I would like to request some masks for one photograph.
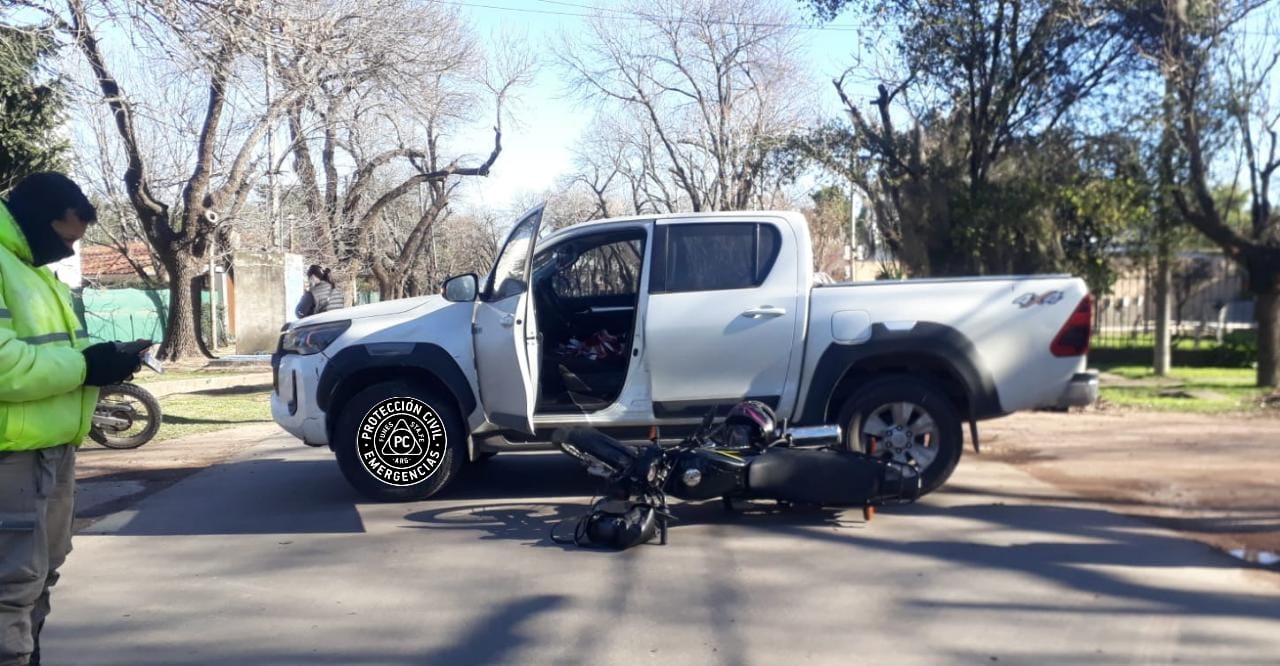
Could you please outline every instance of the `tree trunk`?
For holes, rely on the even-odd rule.
[[[395,289],[397,278],[396,274],[382,266],[377,257],[370,257],[367,262],[378,285],[379,293],[379,300],[384,301],[391,300],[396,298]]]
[[[1257,333],[1258,341],[1257,385],[1264,387],[1280,387],[1280,284],[1278,287],[1256,295],[1255,306],[1255,317],[1258,327]]]
[[[193,299],[193,284],[197,271],[190,260],[179,255],[170,258],[164,261],[169,274],[169,307],[165,330],[165,338],[160,351],[161,358],[170,362],[201,353],[197,338],[196,325],[193,316],[199,303]]]

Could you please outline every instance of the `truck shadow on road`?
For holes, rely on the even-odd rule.
[[[216,465],[207,469],[169,468],[117,472],[82,481],[81,487],[128,484],[139,487],[106,502],[79,508],[78,515],[83,520],[81,533],[94,535],[157,536],[252,534],[357,533],[366,531],[357,506],[378,504],[360,496],[349,486],[332,459],[290,459],[267,456]],[[525,499],[542,497],[581,498],[581,505],[599,488],[599,481],[587,475],[577,463],[562,454],[513,454],[464,468],[462,476],[438,498],[406,506],[438,506],[442,503],[482,499]],[[568,499],[566,510],[579,500]]]
[[[556,543],[551,537],[553,529],[558,537],[572,538],[575,520],[587,512],[591,501],[603,487],[603,480],[588,475],[579,464],[561,454],[500,455],[488,462],[472,466],[464,471],[462,478],[436,501],[424,503],[430,508],[412,510],[403,517],[421,529],[475,530],[482,533],[481,539],[509,539],[534,547],[575,548]],[[783,508],[771,503],[751,503],[740,506],[737,512],[727,513],[719,500],[695,503],[672,503],[679,519],[672,523],[672,527],[719,523],[738,520],[752,520],[762,524],[849,526],[837,510],[802,507]],[[517,501],[476,504],[472,500],[508,500]],[[455,505],[459,501],[468,501],[463,506]]]
[[[563,453],[541,453],[501,454],[488,461],[466,465],[460,475],[446,491],[439,496],[440,500],[503,499],[510,498],[573,497],[589,498],[602,488],[603,480],[587,474],[578,463]]]
[[[319,460],[288,460],[272,457],[263,457],[214,466],[194,474],[185,469],[151,469],[145,474],[158,478],[154,493],[140,493],[140,501],[128,496],[104,506],[111,514],[100,509],[80,510],[79,516],[97,520],[79,533],[90,535],[150,536],[224,535],[252,534],[360,533],[366,530],[356,507],[360,499],[346,483],[332,461]],[[129,479],[129,472],[96,477],[80,485],[114,483]],[[165,479],[166,472],[177,478]]]

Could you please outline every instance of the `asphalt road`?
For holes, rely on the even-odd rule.
[[[948,488],[915,505],[884,510],[869,524],[856,512],[768,510],[727,517],[716,502],[678,506],[670,544],[614,553],[557,546],[547,536],[553,524],[580,511],[596,484],[570,459],[554,454],[503,455],[475,469],[443,500],[401,505],[364,503],[344,484],[327,450],[308,449],[286,436],[272,436],[230,459],[99,520],[79,535],[54,597],[54,611],[44,635],[46,664],[562,664],[957,664],[1191,663],[1274,664],[1280,652],[1280,586],[1274,573],[1251,570],[1204,546],[1061,493],[1002,463],[967,456]]]

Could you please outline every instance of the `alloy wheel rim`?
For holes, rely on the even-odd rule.
[[[940,429],[929,411],[919,404],[908,401],[897,401],[883,404],[869,411],[856,433],[861,451],[873,451],[879,457],[901,463],[915,463],[922,470],[928,468],[937,457],[940,438]]]

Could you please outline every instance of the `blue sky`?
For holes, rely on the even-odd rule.
[[[543,192],[571,170],[571,152],[580,133],[591,121],[592,109],[567,96],[560,70],[550,58],[550,47],[564,33],[573,34],[586,30],[580,14],[589,12],[590,0],[440,0],[441,4],[457,6],[490,45],[510,35],[523,35],[534,52],[546,56],[534,83],[523,91],[512,115],[516,124],[504,128],[503,152],[488,178],[468,184],[464,194],[466,202],[477,207],[506,209],[523,194]],[[849,64],[857,33],[846,30],[832,30],[828,28],[803,30],[799,36],[807,48],[810,73],[814,80],[820,117],[832,117],[840,112],[840,103],[830,83]],[[460,138],[459,147],[470,153],[487,154],[492,138],[487,124],[475,127]],[[793,13],[795,24],[815,25],[797,1],[779,0],[779,6]],[[837,20],[832,26],[848,25],[847,20]],[[614,6],[618,3],[602,2],[601,7]]]
[[[552,60],[550,47],[565,33],[571,35],[586,31],[581,14],[588,13],[593,5],[605,8],[621,6],[619,2],[580,0],[426,0],[458,8],[490,45],[510,34],[524,35],[534,52],[547,57],[534,83],[522,92],[520,102],[512,114],[517,123],[505,128],[503,153],[488,178],[466,184],[462,197],[464,204],[491,209],[508,209],[515,200],[550,189],[558,178],[571,173],[571,152],[582,129],[591,122],[592,109],[566,96],[561,72]],[[807,49],[807,60],[816,92],[815,119],[836,117],[843,111],[830,81],[852,64],[860,35],[848,15],[826,25],[817,25],[798,0],[777,0],[778,6],[792,14],[794,23],[814,28],[802,30],[800,37]],[[487,120],[460,137],[459,148],[482,156],[488,152],[492,139]],[[1272,12],[1257,12],[1250,16],[1245,28],[1250,38],[1270,39],[1266,14],[1280,14],[1280,4],[1275,4]],[[868,86],[860,88],[855,85],[849,87],[870,97],[875,92]],[[1272,82],[1272,99],[1280,99],[1280,82]],[[873,29],[863,31],[874,40],[878,33]]]

